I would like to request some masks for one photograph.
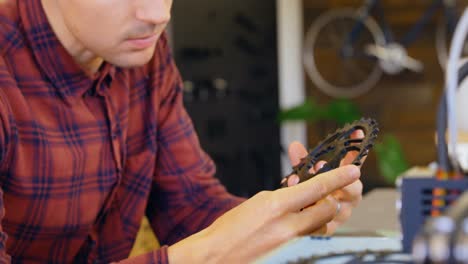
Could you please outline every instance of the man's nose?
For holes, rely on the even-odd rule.
[[[169,22],[171,16],[170,13],[171,8],[172,0],[138,0],[136,8],[136,16],[139,20],[154,24],[164,24]]]

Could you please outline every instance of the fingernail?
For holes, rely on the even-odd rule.
[[[294,180],[294,184],[298,184],[300,180],[299,177],[295,177]]]
[[[288,182],[288,186],[292,186],[297,184],[299,182],[299,178],[296,176],[291,176],[290,178],[289,176]]]
[[[357,134],[358,138],[362,138],[365,137],[364,131],[359,129],[358,131],[357,129]]]
[[[348,174],[350,178],[354,179],[358,179],[360,176],[360,170],[357,166],[353,165],[349,165],[346,167],[350,167],[348,169]]]

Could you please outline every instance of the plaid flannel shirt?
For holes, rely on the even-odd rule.
[[[123,69],[105,63],[95,75],[86,74],[73,60],[56,37],[47,20],[40,0],[4,0],[0,6],[0,262],[59,263],[104,263],[122,260],[126,263],[167,263],[167,246],[145,255],[127,259],[143,216],[147,216],[162,245],[169,245],[204,228],[229,209],[240,203],[242,199],[230,195],[213,176],[215,169],[213,162],[202,150],[190,119],[183,106],[181,78],[172,58],[165,34],[158,42],[154,58],[146,66],[130,69]]]

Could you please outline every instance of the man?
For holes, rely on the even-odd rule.
[[[288,184],[293,186],[276,191],[262,192],[246,201],[228,194],[214,177],[214,165],[200,147],[191,122],[182,104],[181,79],[171,56],[164,31],[170,17],[172,0],[0,0],[0,188],[1,227],[0,240],[0,262],[57,263],[103,263],[119,261],[123,263],[215,263],[223,261],[241,263],[251,260],[290,238],[318,230],[330,233],[348,217],[361,196],[360,172],[356,166],[345,166],[300,184],[293,177]],[[163,247],[149,254],[127,259],[143,215],[148,218]],[[290,148],[291,161],[296,164],[306,153],[302,145],[295,143]]]

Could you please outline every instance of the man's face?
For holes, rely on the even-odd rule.
[[[148,62],[153,55],[156,43],[167,24],[170,18],[170,11],[172,4],[172,0],[56,0],[57,6],[63,18],[65,26],[76,42],[86,50],[91,52],[108,62],[123,67],[129,67],[142,65]]]

